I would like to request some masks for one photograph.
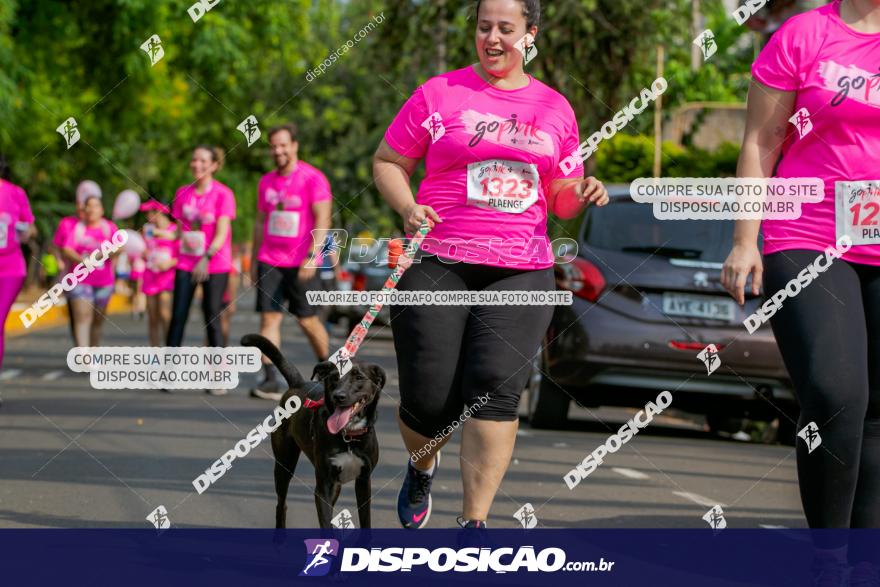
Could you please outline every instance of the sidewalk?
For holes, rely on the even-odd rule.
[[[66,298],[62,298],[57,305],[53,306],[44,314],[29,328],[25,328],[20,318],[21,313],[34,303],[46,291],[29,287],[28,291],[22,291],[12,308],[5,322],[5,333],[7,337],[20,336],[32,331],[62,326],[68,323],[68,308]],[[108,305],[107,315],[131,312],[131,306],[129,297],[114,292]]]

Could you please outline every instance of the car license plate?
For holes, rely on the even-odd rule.
[[[726,321],[733,322],[735,313],[735,302],[717,297],[686,294],[664,293],[662,299],[663,311],[666,315],[691,317]]]

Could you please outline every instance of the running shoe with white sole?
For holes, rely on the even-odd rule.
[[[274,377],[267,377],[255,387],[250,390],[250,396],[257,398],[278,401],[282,398],[284,391],[280,378],[280,373],[278,373],[274,366],[265,366],[266,371],[272,370],[276,373]]]
[[[397,512],[402,526],[408,529],[419,529],[425,527],[430,517],[432,506],[432,501],[430,493],[433,479],[438,469],[441,456],[438,452],[435,456],[434,471],[432,475],[415,469],[410,459],[407,465],[407,472],[402,486],[398,496]]]

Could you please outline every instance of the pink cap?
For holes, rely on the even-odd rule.
[[[140,205],[140,211],[144,212],[154,210],[161,212],[165,214],[170,214],[170,210],[168,206],[154,199],[151,199]]]

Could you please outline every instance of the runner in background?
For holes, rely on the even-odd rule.
[[[101,264],[67,294],[74,323],[75,344],[80,347],[99,346],[106,309],[114,290],[115,275],[114,270],[115,258]],[[104,209],[100,196],[92,193],[87,196],[83,206],[83,220],[77,223],[69,233],[62,247],[62,253],[69,267],[74,267],[95,251],[101,249],[103,243],[111,240],[118,229],[114,223],[104,217]],[[119,255],[119,250],[113,256]]]
[[[152,198],[141,205],[140,210],[146,214],[147,223],[141,228],[146,246],[146,257],[141,289],[146,299],[149,341],[151,346],[161,346],[166,339],[171,318],[171,306],[179,244],[175,237],[177,226],[169,218],[170,210],[167,205]]]
[[[55,232],[52,243],[53,251],[58,259],[59,270],[63,272],[67,269],[67,264],[61,252],[69,234],[75,225],[83,219],[83,208],[85,201],[89,196],[94,195],[101,199],[102,193],[100,186],[95,182],[91,180],[83,180],[77,187],[75,195],[75,214],[61,218]]]
[[[565,97],[523,71],[523,54],[517,47],[529,34],[537,36],[541,8],[539,0],[485,0],[476,3],[476,64],[433,77],[416,89],[392,122],[374,157],[374,178],[381,195],[400,216],[405,230],[411,236],[425,220],[436,223],[422,246],[421,262],[407,269],[397,285],[400,291],[555,291],[554,258],[546,232],[549,214],[571,219],[591,204],[606,205],[608,192],[596,178],[585,178],[582,165],[563,171],[560,161],[579,148],[577,117]],[[432,510],[431,489],[438,467],[440,449],[450,437],[441,433],[462,415],[466,406],[473,415],[462,426],[460,461],[463,490],[462,513],[457,522],[464,528],[482,529],[510,461],[518,427],[518,408],[533,359],[553,316],[552,306],[451,306],[414,305],[389,307],[400,383],[399,428],[409,456],[397,504],[398,519],[405,528],[423,528]],[[425,176],[414,199],[409,181],[421,160],[425,160]]]
[[[258,188],[257,212],[254,228],[254,249],[257,253],[257,263],[252,268],[252,279],[257,289],[257,311],[261,313],[260,334],[281,348],[281,328],[285,300],[289,305],[289,311],[297,317],[300,326],[307,337],[317,360],[322,361],[329,357],[328,333],[318,315],[317,308],[307,302],[306,291],[321,289],[315,266],[331,220],[332,196],[329,183],[323,173],[299,158],[296,126],[290,123],[270,130],[268,137],[276,169],[261,178]],[[275,367],[264,357],[264,378],[250,394],[255,397],[278,400],[286,389]]]
[[[805,514],[810,528],[880,528],[880,269],[880,231],[874,218],[880,210],[880,13],[880,0],[837,0],[815,10],[792,17],[772,37],[752,67],[753,80],[748,99],[747,123],[737,173],[739,177],[821,178],[825,183],[825,198],[821,202],[802,204],[802,216],[793,220],[737,220],[733,247],[722,269],[722,283],[739,304],[743,304],[747,279],[751,277],[751,295],[758,295],[763,284],[767,297],[783,289],[845,234],[855,243],[838,259],[823,258],[817,282],[784,302],[769,320],[801,406],[797,429],[816,431],[823,441],[820,447],[808,446],[805,439],[797,441],[798,482]],[[817,550],[814,562],[816,584],[840,584],[852,562],[851,585],[880,585],[877,569],[880,557],[877,546],[850,542],[848,553],[845,534],[813,533]],[[758,230],[763,231],[763,258],[758,246]],[[850,533],[854,541],[862,534]]]
[[[4,355],[5,323],[10,310],[24,283],[27,271],[24,256],[21,249],[22,244],[35,235],[34,219],[26,193],[22,188],[9,182],[9,169],[5,157],[0,154],[0,369],[2,369]]]
[[[132,317],[136,319],[143,320],[146,309],[146,298],[142,291],[143,283],[143,279],[146,269],[146,262],[142,255],[138,255],[131,258],[131,267],[129,281],[131,292],[131,299]]]
[[[83,180],[78,184],[75,194],[75,215],[61,218],[55,232],[50,249],[57,259],[58,271],[62,276],[67,273],[68,265],[62,253],[62,249],[75,225],[83,219],[83,208],[86,199],[90,196],[102,197],[102,192],[100,186],[92,180]],[[69,330],[72,339],[76,345],[75,324],[75,318],[70,303],[70,296],[66,292]]]
[[[178,222],[176,234],[180,246],[175,276],[171,323],[167,338],[167,346],[178,347],[182,345],[186,323],[196,288],[202,286],[202,308],[209,345],[213,347],[224,346],[220,320],[223,296],[228,286],[229,273],[232,267],[231,248],[231,221],[236,217],[236,202],[232,190],[214,178],[214,174],[222,167],[222,153],[217,147],[202,145],[194,149],[190,163],[190,169],[195,182],[177,189],[171,213]],[[215,395],[224,395],[228,390],[217,389],[205,391]]]

